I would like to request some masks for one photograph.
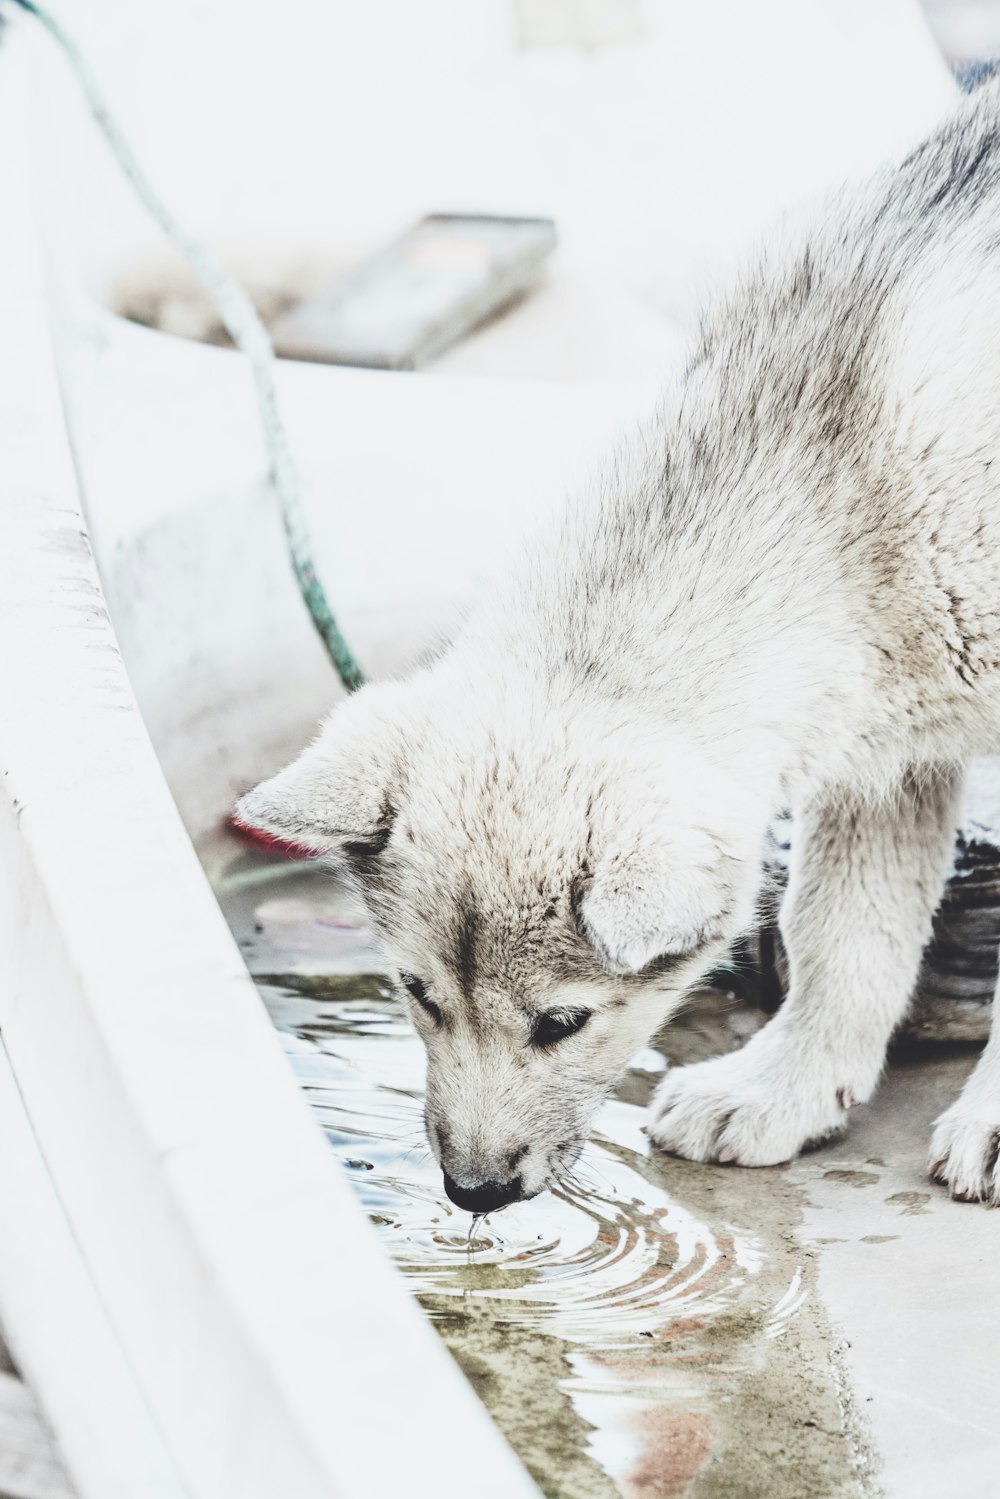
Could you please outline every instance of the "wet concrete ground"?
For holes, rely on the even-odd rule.
[[[849,1135],[785,1167],[756,1171],[695,1165],[651,1153],[641,1129],[645,1102],[664,1066],[736,1047],[765,1017],[718,995],[705,995],[644,1052],[600,1116],[594,1139],[567,1188],[476,1224],[448,1203],[421,1136],[422,1050],[389,986],[376,971],[356,914],[319,866],[283,866],[254,853],[234,853],[219,895],[312,1107],[391,1252],[461,1367],[545,1494],[555,1499],[665,1499],[685,1495],[701,1499],[818,1499],[885,1494],[915,1499],[996,1494],[1000,1469],[1000,1286],[996,1269],[1000,1214],[948,1200],[923,1171],[930,1121],[951,1101],[974,1060],[974,1048],[915,1048],[896,1057],[876,1103],[854,1111]]]
[[[993,1499],[1000,1491],[1000,1213],[949,1199],[924,1173],[931,1122],[953,1101],[976,1060],[977,1048],[939,1046],[895,1055],[877,1099],[854,1114],[848,1137],[786,1168],[790,1180],[804,1193],[803,1242],[816,1246],[819,1295],[850,1343],[846,1361],[857,1401],[866,1413],[878,1447],[886,1491],[910,1499]]]

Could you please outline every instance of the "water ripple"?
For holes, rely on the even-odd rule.
[[[438,1169],[423,1142],[421,1086],[424,1053],[403,1018],[392,1011],[346,1004],[324,1006],[322,1036],[285,1035],[285,1044],[300,1081],[330,1141],[353,1176],[358,1192],[416,1293],[441,1298],[475,1296],[506,1304],[521,1323],[546,1327],[564,1339],[599,1350],[633,1342],[638,1336],[663,1336],[666,1324],[716,1312],[735,1299],[762,1261],[757,1241],[728,1229],[714,1232],[638,1170],[645,1151],[641,1108],[610,1101],[597,1119],[596,1134],[571,1176],[558,1190],[474,1223],[445,1198]]]

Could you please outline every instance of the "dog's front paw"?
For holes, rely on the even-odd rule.
[[[949,1188],[952,1197],[964,1201],[977,1201],[1000,1207],[1000,1106],[984,1110],[971,1100],[961,1098],[937,1120],[931,1142],[929,1171],[932,1177]]]
[[[763,1035],[754,1038],[739,1052],[670,1071],[653,1096],[648,1127],[649,1138],[664,1151],[698,1161],[760,1166],[779,1164],[795,1157],[803,1147],[842,1130],[854,1096],[848,1087],[829,1084],[801,1066],[793,1056],[763,1043]]]

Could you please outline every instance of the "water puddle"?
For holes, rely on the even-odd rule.
[[[566,1188],[476,1222],[449,1203],[424,1139],[422,1121],[423,1049],[374,961],[359,914],[326,871],[246,852],[233,855],[216,891],[311,1107],[390,1253],[499,1426],[549,1499],[672,1499],[680,1495],[818,1498],[866,1493],[833,1339],[814,1291],[814,1266],[797,1241],[799,1197],[782,1170],[740,1173],[651,1157],[641,1128],[646,1099],[667,1061],[689,1060],[734,1046],[763,1018],[716,1002],[676,1023],[643,1053],[598,1118],[595,1134]]]

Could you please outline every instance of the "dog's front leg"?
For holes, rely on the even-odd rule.
[[[649,1135],[660,1148],[686,1157],[761,1166],[789,1160],[806,1144],[840,1130],[852,1105],[870,1098],[878,1082],[888,1041],[911,996],[948,865],[958,816],[959,776],[924,769],[908,775],[892,796],[875,803],[843,796],[806,809],[796,822],[792,872],[781,920],[790,963],[790,994],[776,1017],[739,1052],[669,1072],[653,1098]]]

